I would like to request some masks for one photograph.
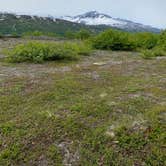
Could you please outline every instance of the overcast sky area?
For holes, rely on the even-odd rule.
[[[20,13],[40,15],[51,15],[55,16],[66,15],[76,15],[81,14],[88,11],[96,10],[96,11],[111,15],[112,17],[116,17],[120,18],[127,19],[141,23],[154,26],[160,28],[166,28],[166,0],[0,0],[0,11],[3,12],[5,11],[9,12]]]

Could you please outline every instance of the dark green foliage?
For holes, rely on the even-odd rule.
[[[93,39],[92,44],[94,48],[98,49],[115,50],[134,50],[135,48],[135,44],[134,40],[133,40],[131,35],[129,33],[115,30],[109,29],[111,30],[108,30],[100,34],[96,37]]]
[[[4,37],[3,36],[2,32],[1,34],[0,32],[0,38]]]

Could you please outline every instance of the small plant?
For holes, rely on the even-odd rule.
[[[61,166],[63,161],[62,160],[62,156],[59,150],[56,146],[57,145],[51,145],[49,148],[47,153],[49,154],[47,154],[48,158],[49,158],[55,163],[59,165],[60,166]]]
[[[166,56],[166,50],[164,50],[164,49],[160,47],[156,47],[153,52],[154,56]]]
[[[161,47],[156,47],[156,48],[149,50],[143,50],[141,54],[141,56],[145,59],[151,59],[155,57],[162,56],[166,56],[166,51]]]
[[[153,51],[151,50],[144,50],[141,52],[141,56],[145,59],[153,59],[151,58],[155,57],[155,55]]]
[[[92,52],[92,48],[90,44],[85,42],[79,42],[79,47],[78,44],[75,44],[75,47],[79,55],[89,56]]]
[[[79,39],[83,40],[88,39],[91,35],[89,31],[85,29],[84,29],[80,30],[80,31],[76,33],[76,38]]]
[[[65,33],[65,37],[69,39],[74,39],[85,40],[91,37],[92,36],[90,31],[89,31],[85,29],[80,29],[82,30],[76,31],[78,32],[68,31]]]
[[[9,148],[7,148],[4,150],[0,152],[0,161],[7,159],[9,160],[10,158],[12,160],[17,159],[20,153],[20,146],[16,144],[13,145]]]

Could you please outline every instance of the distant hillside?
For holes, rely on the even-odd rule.
[[[0,33],[5,34],[21,34],[25,32],[39,30],[37,31],[46,32],[50,32],[64,35],[63,34],[68,31],[77,31],[83,28],[86,29],[96,32],[100,31],[106,28],[107,27],[99,26],[89,26],[77,23],[72,23],[74,22],[67,21],[60,19],[49,17],[30,16],[28,15],[18,15],[6,13],[0,13]]]
[[[102,31],[111,27],[112,26],[106,25],[88,25],[77,22],[73,22],[70,20],[65,20],[61,18],[47,17],[34,16],[24,15],[19,15],[8,13],[0,13],[0,33],[3,34],[20,34],[31,31],[35,31],[48,32],[55,33],[60,35],[64,35],[67,31],[72,31],[74,32],[84,28],[85,29],[89,30],[96,33]],[[152,31],[152,29],[126,29],[128,28],[122,30],[134,32],[141,31]],[[122,28],[116,27],[112,27],[116,29],[120,29]],[[156,28],[153,32],[158,32]]]

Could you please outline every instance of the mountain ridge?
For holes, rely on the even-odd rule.
[[[79,23],[87,25],[104,25],[112,27],[119,28],[123,30],[135,31],[147,31],[158,32],[161,30],[158,28],[156,28],[149,25],[145,25],[140,23],[134,22],[130,20],[118,18],[114,18],[107,14],[96,12],[98,11],[89,11],[91,12],[87,12],[81,15],[73,16],[65,16],[60,18],[66,20],[73,22]]]
[[[4,12],[0,12],[0,33],[5,34],[22,34],[26,32],[33,31],[50,32],[58,34],[63,35],[68,31],[76,32],[82,29],[86,29],[91,31],[92,32],[97,33],[110,28],[126,31],[133,32],[143,32],[145,31],[159,33],[160,29],[155,28],[148,26],[142,26],[142,24],[137,23],[133,23],[133,22],[128,20],[118,19],[114,20],[111,16],[92,11],[94,12],[88,12],[83,15],[73,16],[75,17],[68,16],[64,17],[64,16],[60,17],[48,16],[47,17],[34,15],[21,14],[17,14]],[[91,23],[93,23],[99,18],[98,24],[87,24],[81,19],[86,19],[88,16],[91,20],[89,21],[95,21]],[[107,18],[106,22],[108,21],[109,23],[110,19],[113,19],[112,24],[112,25],[105,24],[101,24],[100,20],[104,20],[103,19]],[[71,20],[74,19],[76,20]],[[121,23],[123,24],[118,24]]]

